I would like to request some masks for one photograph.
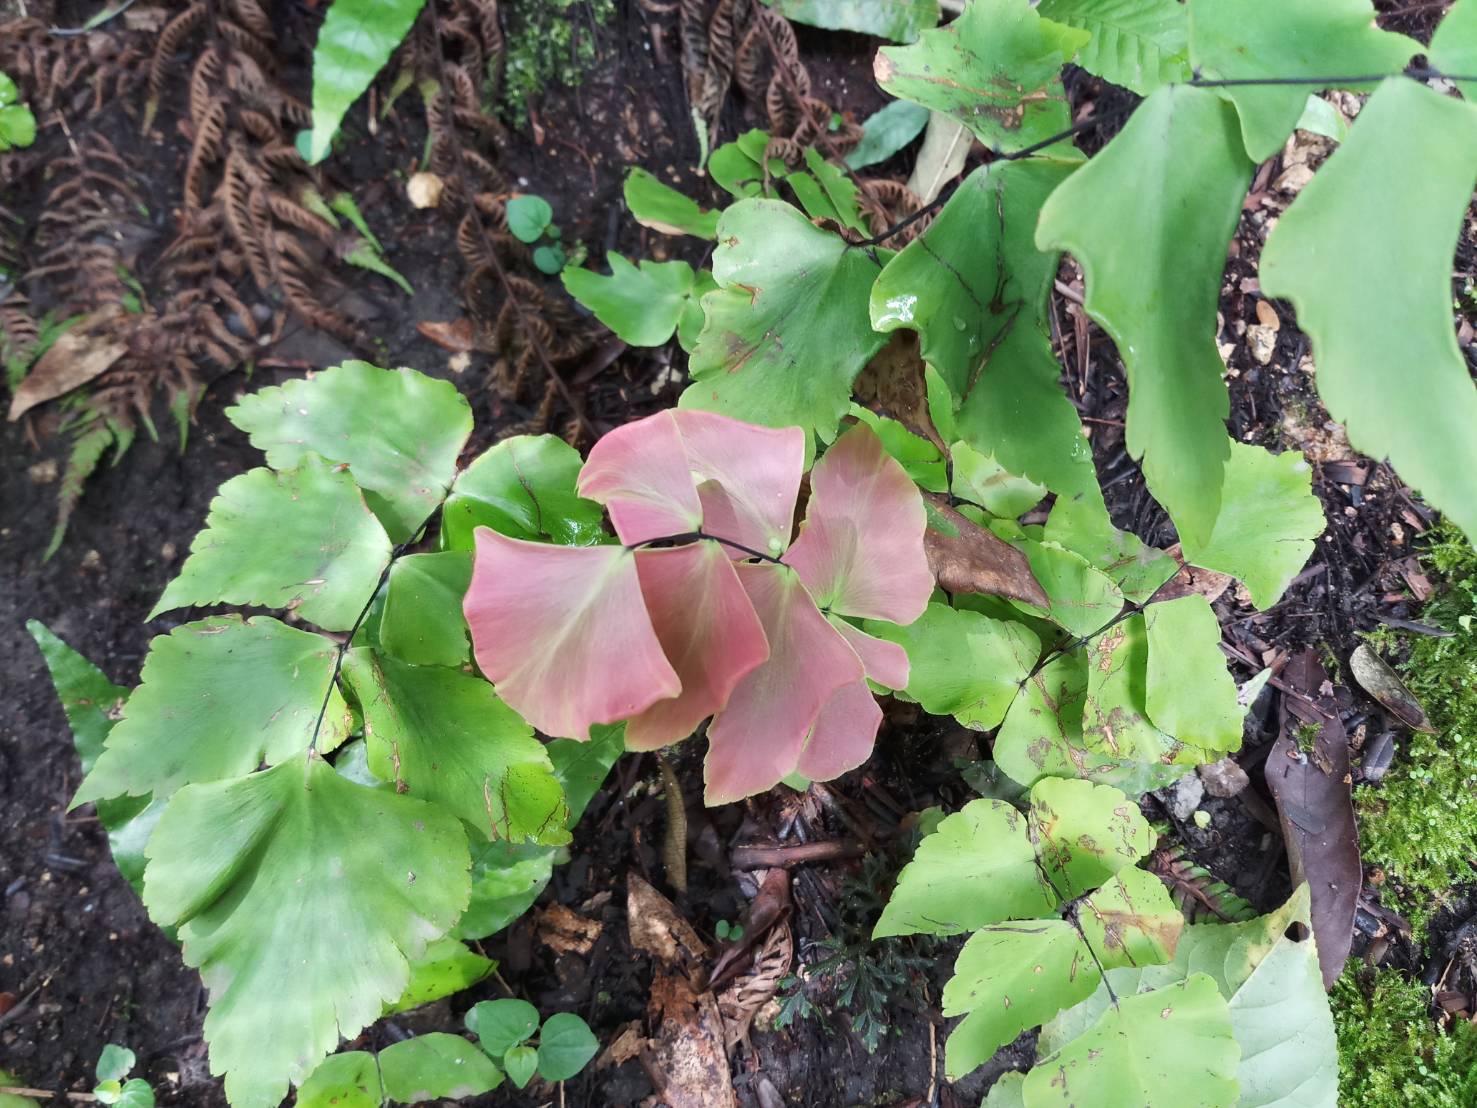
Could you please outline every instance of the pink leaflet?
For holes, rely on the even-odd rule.
[[[865,667],[866,677],[890,689],[897,690],[905,689],[909,678],[910,664],[906,650],[898,644],[869,635],[838,617],[830,617],[830,622],[859,656]]]
[[[706,804],[713,805],[735,801],[771,788],[796,769],[817,716],[834,691],[863,678],[863,664],[839,633],[823,617],[796,574],[780,565],[741,563],[734,567],[759,617],[770,647],[769,659],[738,682],[724,708],[709,725],[710,746],[705,766]]]
[[[701,542],[672,548],[643,550],[636,553],[636,564],[646,607],[664,652],[680,679],[682,692],[675,698],[658,701],[627,722],[626,745],[629,750],[653,750],[688,737],[703,719],[722,709],[739,680],[763,662],[770,652],[760,621],[729,559],[716,543]],[[623,661],[613,654],[607,663],[619,669]]]
[[[839,688],[822,708],[808,737],[797,767],[798,772],[807,779],[815,781],[830,780],[863,764],[871,753],[882,718],[881,708],[863,680]]]
[[[627,545],[697,530],[704,518],[678,427],[670,411],[663,411],[608,432],[592,448],[577,480],[579,495],[605,504],[620,540]]]
[[[877,435],[864,424],[855,425],[835,442],[811,471],[811,498],[799,536],[782,560],[793,566],[820,606],[837,613],[909,624],[923,613],[934,586],[923,543],[927,515],[920,494],[899,464],[886,453]]]
[[[678,676],[664,655],[644,603],[634,554],[619,546],[568,547],[515,540],[483,527],[477,529],[473,576],[463,606],[479,667],[513,709],[546,735],[587,740],[590,724],[622,720],[682,691]]]
[[[790,543],[796,499],[804,470],[805,438],[800,427],[777,429],[750,424],[712,413],[681,408],[673,413],[687,452],[688,461],[703,509],[703,530],[778,558]],[[730,555],[741,560],[749,555],[729,547]]]

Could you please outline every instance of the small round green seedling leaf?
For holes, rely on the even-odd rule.
[[[322,709],[317,748],[324,753],[337,747],[351,730],[350,710],[335,686],[324,709],[324,691],[330,688],[338,648],[324,636],[293,628],[273,618],[226,616],[189,623],[154,639],[123,719],[112,730],[100,757],[78,790],[73,804],[125,795],[166,797],[185,784],[241,777],[263,762],[274,764],[306,752]]]
[[[118,1108],[154,1108],[156,1099],[154,1091],[147,1081],[141,1078],[134,1078],[124,1082],[113,1092],[111,1100],[105,1100],[99,1091],[105,1086],[119,1085],[116,1081],[105,1082],[95,1091],[100,1101],[111,1104]]]
[[[173,609],[193,605],[235,604],[295,610],[301,617],[327,630],[347,631],[370,599],[391,553],[391,542],[349,474],[314,455],[303,455],[297,469],[278,473],[261,466],[224,483],[212,502],[205,529],[198,534],[180,574],[168,585],[149,618]]]
[[[380,1108],[384,1099],[376,1056],[365,1051],[350,1051],[331,1056],[318,1065],[297,1091],[296,1108]]]
[[[1254,606],[1263,611],[1275,604],[1314,551],[1314,541],[1326,528],[1322,505],[1311,489],[1312,468],[1300,452],[1294,450],[1275,455],[1260,446],[1232,442],[1222,493],[1222,506],[1208,544],[1185,539],[1182,545],[1187,563],[1229,574],[1245,583]]]
[[[466,1015],[466,1027],[477,1035],[482,1049],[493,1058],[501,1058],[512,1048],[524,1042],[534,1034],[539,1025],[539,1014],[532,1004],[516,998],[504,998],[496,1000],[479,1002]]]
[[[349,473],[395,543],[409,541],[444,498],[455,476],[457,459],[472,430],[471,407],[454,385],[407,368],[388,370],[360,361],[349,361],[316,374],[253,393],[225,412],[229,419],[250,436],[252,444],[266,453],[268,464],[279,471],[296,466],[308,452],[349,467]]]
[[[472,551],[476,526],[486,526],[511,537],[533,541],[551,541],[564,545],[591,545],[605,539],[602,505],[579,497],[574,489],[583,460],[569,444],[552,435],[510,437],[503,440],[475,459],[457,478],[443,509],[441,539],[445,549]]]
[[[559,274],[566,264],[567,256],[561,245],[554,243],[537,246],[533,252],[532,259],[535,266],[541,272],[548,275],[554,275]]]
[[[369,769],[382,780],[394,782],[397,791],[433,802],[473,826],[482,837],[520,841],[526,838],[551,844],[568,842],[564,796],[547,753],[529,726],[501,700],[487,681],[452,668],[415,666],[361,647],[345,654],[342,673],[364,712]]]
[[[866,621],[867,632],[903,646],[909,657],[909,674],[906,693],[932,714],[953,715],[963,726],[985,731],[999,726],[1041,650],[1040,640],[1031,630],[1020,624],[996,620],[972,611],[957,610],[941,603],[930,603],[922,616],[907,627],[881,621]]]
[[[391,568],[379,622],[378,636],[381,647],[394,657],[415,665],[458,667],[470,660],[471,650],[461,603],[471,579],[471,555],[464,550],[407,555],[399,559]]]
[[[503,1064],[509,1077],[518,1088],[523,1088],[536,1073],[538,1065],[538,1051],[529,1045],[517,1045],[510,1048],[503,1057]]]
[[[297,758],[235,780],[185,786],[173,796],[150,840],[143,901],[160,926],[178,926],[186,963],[199,969],[212,998],[204,1028],[213,1072],[224,1074],[227,1096],[234,1105],[261,1108],[278,1104],[344,1038],[356,1035],[406,992],[412,960],[420,957],[429,939],[449,931],[468,903],[470,861],[464,827],[453,815],[420,800],[352,783],[316,755]]]
[[[498,1087],[502,1080],[502,1073],[494,1062],[467,1040],[458,1035],[436,1032],[397,1042],[379,1053],[379,1065],[385,1096],[404,1105],[443,1098],[457,1099],[480,1095]]]
[[[1102,978],[1075,928],[1061,919],[1008,922],[989,926],[974,933],[959,952],[954,974],[942,993],[943,1013],[946,1017],[966,1015],[949,1036],[946,1047],[946,1068],[951,1079],[959,1079],[990,1059],[1000,1047],[1012,1041],[1023,1031],[1041,1025],[1058,1012],[1087,998],[1096,990]]]
[[[537,195],[526,194],[514,197],[507,202],[506,211],[509,232],[522,242],[532,244],[541,238],[552,222],[553,212],[548,202]]]
[[[474,952],[462,943],[450,938],[442,938],[431,943],[422,955],[412,962],[410,982],[400,999],[386,1008],[386,1014],[406,1011],[456,993],[482,980],[494,970],[497,963]]]
[[[97,1082],[121,1081],[133,1070],[137,1060],[135,1052],[129,1048],[113,1043],[105,1044],[94,1069]]]
[[[571,1079],[593,1058],[598,1049],[598,1040],[582,1018],[572,1013],[557,1013],[546,1020],[539,1034],[538,1057],[538,1072],[546,1081],[555,1082]]]
[[[1084,900],[1077,910],[1077,922],[1102,969],[1165,964],[1172,960],[1184,923],[1184,917],[1171,899],[1163,883],[1154,875],[1136,867],[1124,869]]]
[[[1163,1105],[1178,1108],[1230,1108],[1237,1103],[1238,1087],[1236,1076],[1241,1051],[1234,1038],[1229,1007],[1210,976],[1198,973],[1181,982],[1152,992],[1126,997],[1108,1009],[1093,1027],[1037,1064],[1024,1081],[1025,1102],[1028,1108],[1066,1108],[1083,1105]]]
[[[1044,879],[1062,900],[1074,899],[1102,884],[1118,872],[1148,854],[1156,837],[1134,801],[1114,787],[1076,780],[1047,777],[1032,787],[1028,818],[1029,832]]]
[[[874,929],[873,938],[907,934],[957,934],[1014,917],[1035,918],[1053,910],[1061,899],[1041,879],[1035,851],[1026,833],[1026,818],[1005,802],[980,798],[941,821],[936,831],[922,840],[911,862],[902,869],[893,894]]]

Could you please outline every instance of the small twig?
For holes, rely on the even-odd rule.
[[[366,619],[375,599],[385,584],[394,564],[408,547],[409,543],[398,545],[392,549],[391,555],[370,595],[351,627],[337,646],[333,668],[314,726],[308,750],[310,758],[316,752],[319,735],[333,692],[340,676],[343,659],[355,636]]]
[[[836,840],[781,846],[740,845],[733,848],[730,860],[732,868],[740,870],[753,870],[778,867],[784,867],[863,856],[866,847],[860,842]]]
[[[668,881],[679,893],[687,892],[687,824],[684,799],[680,783],[670,762],[661,751],[656,751],[656,758],[662,780],[667,819],[667,823],[662,855]]]
[[[666,536],[656,537],[627,545],[626,550],[633,550],[659,543],[670,543],[678,545],[703,540],[711,540],[740,551],[750,556],[772,564],[783,565],[781,559],[726,538],[699,530]]]

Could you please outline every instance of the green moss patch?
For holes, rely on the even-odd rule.
[[[1420,619],[1454,632],[1450,639],[1383,630],[1370,637],[1373,645],[1388,655],[1396,645],[1409,649],[1409,657],[1399,668],[1404,681],[1422,703],[1438,732],[1402,738],[1393,768],[1381,785],[1360,787],[1355,794],[1364,859],[1386,871],[1385,903],[1410,917],[1420,943],[1429,919],[1446,904],[1452,890],[1477,880],[1477,710],[1477,555],[1453,527],[1438,529],[1422,558],[1423,567],[1439,580],[1440,595],[1425,608]]]
[[[1365,1108],[1468,1108],[1477,1102],[1477,1028],[1459,1020],[1450,1035],[1438,1029],[1429,1014],[1429,989],[1393,970],[1372,970],[1355,964],[1337,981],[1331,997],[1340,1057],[1340,1104]]]

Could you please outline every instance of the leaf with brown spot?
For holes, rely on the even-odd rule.
[[[1347,960],[1352,940],[1354,918],[1362,883],[1362,868],[1352,795],[1348,740],[1332,697],[1313,699],[1328,678],[1314,651],[1310,650],[1294,658],[1282,672],[1283,683],[1303,696],[1283,695],[1280,735],[1266,761],[1265,777],[1278,809],[1294,885],[1307,881],[1311,900],[1311,924],[1315,934],[1325,988],[1331,988]],[[1305,726],[1317,729],[1309,750],[1303,750]]]
[[[951,593],[976,593],[1002,596],[1045,608],[1050,608],[1050,599],[1034,575],[1025,554],[954,510],[942,496],[924,494],[925,504],[928,510],[928,525],[924,538],[929,565],[940,586]]]

